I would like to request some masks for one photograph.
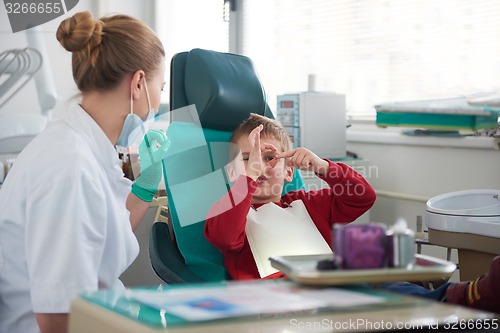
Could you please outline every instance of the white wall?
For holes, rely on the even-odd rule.
[[[56,112],[64,108],[68,99],[78,93],[77,89],[72,77],[71,66],[71,53],[66,51],[59,43],[56,39],[55,34],[58,26],[62,20],[80,11],[88,10],[98,17],[105,15],[118,13],[131,15],[140,19],[153,26],[153,18],[152,1],[122,0],[118,1],[106,0],[80,0],[78,4],[70,11],[65,15],[39,26],[43,36],[48,56],[48,58],[43,60],[49,63],[55,84],[56,90],[59,96],[59,100],[55,108]],[[31,81],[11,99],[4,107],[0,108],[0,115],[21,112],[26,112],[39,113],[40,109],[38,105],[35,86],[33,80],[29,80]],[[22,48],[27,47],[26,32],[12,33],[5,7],[3,4],[0,8],[0,52],[14,48]]]

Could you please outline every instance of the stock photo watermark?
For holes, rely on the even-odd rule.
[[[407,330],[415,331],[424,330],[459,330],[488,329],[496,330],[500,328],[500,324],[499,319],[468,319],[460,320],[456,318],[452,318],[442,321],[435,319],[429,319],[421,321],[410,322],[398,321],[372,320],[365,318],[357,318],[338,321],[326,318],[315,320],[302,320],[294,318],[290,320],[289,324],[292,331],[296,330],[313,329],[317,330],[321,329],[334,330],[372,331]]]
[[[30,0],[4,0],[4,4],[9,20],[12,31],[14,33],[26,30],[35,27],[53,20],[65,14],[78,4],[79,0]]]

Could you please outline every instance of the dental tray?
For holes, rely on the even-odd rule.
[[[428,256],[416,254],[416,264],[411,268],[353,269],[317,270],[317,265],[318,261],[326,259],[333,258],[333,255],[309,255],[287,256],[277,256],[269,258],[272,266],[286,275],[292,280],[298,283],[308,285],[341,285],[363,283],[378,283],[394,281],[415,281],[430,280],[442,278],[448,278],[455,271],[456,267],[454,263]]]

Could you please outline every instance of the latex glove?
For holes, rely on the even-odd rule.
[[[157,191],[159,183],[162,177],[163,169],[162,161],[166,156],[170,143],[163,131],[157,130],[149,130],[145,135],[143,140],[139,146],[139,155],[141,167],[140,174],[132,186],[132,193],[142,200],[150,203]]]

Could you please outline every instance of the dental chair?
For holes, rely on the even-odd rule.
[[[204,223],[209,210],[231,187],[224,170],[229,160],[229,142],[232,131],[252,112],[274,118],[266,100],[265,93],[250,59],[241,55],[198,49],[193,50],[176,54],[171,61],[170,94],[170,123],[166,133],[172,144],[164,161],[164,177],[170,215],[168,223],[156,222],[152,226],[149,249],[151,264],[157,275],[168,284],[191,283],[205,281],[226,281],[229,277],[224,267],[222,254],[204,238]],[[295,177],[283,191],[302,189],[304,185],[299,173],[295,172]]]

